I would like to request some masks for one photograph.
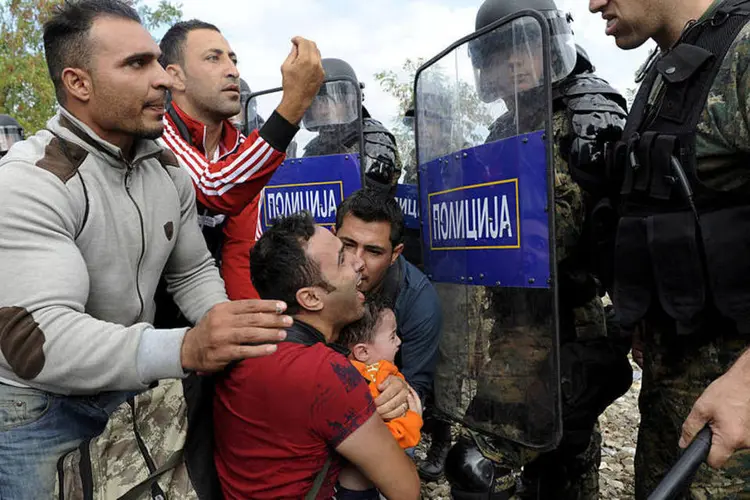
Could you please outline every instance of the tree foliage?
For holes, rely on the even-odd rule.
[[[627,88],[625,92],[625,96],[627,103],[628,109],[629,111],[632,107],[638,89],[636,88]]]
[[[428,88],[438,99],[431,100],[427,95],[420,101],[425,110],[440,115],[451,123],[451,143],[445,145],[447,152],[459,150],[470,145],[482,144],[486,138],[486,130],[497,115],[493,115],[489,107],[479,99],[473,83],[462,80],[443,72],[443,66],[430,66],[420,77],[422,90]],[[400,72],[390,71],[381,71],[373,76],[384,91],[396,99],[399,107],[399,117],[403,117],[406,111],[414,108],[414,87],[416,71],[425,63],[423,59],[405,59]],[[416,183],[416,155],[413,129],[398,118],[390,125],[397,141],[405,172],[404,183]],[[450,109],[446,108],[449,102]]]
[[[391,70],[380,71],[373,76],[383,90],[398,101],[398,116],[403,117],[408,109],[413,109],[413,92],[414,78],[417,70],[425,61],[421,58],[416,60],[406,59],[402,66],[402,72],[398,73]],[[394,135],[396,139],[401,159],[404,166],[404,175],[403,182],[413,184],[417,183],[416,174],[416,155],[413,128],[405,124],[403,120],[398,118],[390,124],[386,124]]]
[[[0,114],[12,115],[21,125],[29,135],[44,127],[46,122],[56,111],[57,104],[52,83],[48,74],[43,47],[43,23],[52,13],[55,6],[60,5],[63,0],[0,0],[0,31],[2,38],[0,45]],[[182,17],[181,6],[163,0],[153,9],[139,0],[129,2],[138,10],[146,27],[152,31],[162,25],[174,23]]]

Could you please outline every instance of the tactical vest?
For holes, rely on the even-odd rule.
[[[712,17],[689,26],[674,47],[650,67],[636,97],[622,137],[614,150],[610,165],[620,187],[619,220],[615,245],[615,269],[614,300],[623,325],[632,327],[658,306],[675,321],[680,334],[694,333],[714,322],[716,312],[736,322],[740,332],[750,332],[750,260],[746,254],[750,244],[750,210],[748,193],[712,190],[697,178],[696,129],[713,83],[728,50],[750,16],[750,0],[727,0],[718,7]],[[734,161],[747,167],[749,158],[738,152]]]

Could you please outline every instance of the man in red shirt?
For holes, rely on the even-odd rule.
[[[316,226],[309,213],[299,213],[276,222],[257,242],[251,256],[252,281],[262,298],[285,301],[295,323],[287,329],[287,342],[280,343],[274,356],[243,361],[230,370],[217,384],[214,405],[215,461],[224,494],[227,499],[301,499],[310,492],[319,473],[324,479],[315,498],[332,498],[339,472],[347,461],[357,468],[389,499],[418,499],[420,484],[414,465],[392,437],[377,412],[366,382],[337,347],[333,346],[342,328],[363,316],[364,295],[356,288],[361,282],[362,260],[350,252],[345,252],[343,244],[330,231]]]
[[[216,26],[197,20],[178,23],[168,30],[160,42],[162,65],[172,77],[171,103],[164,119],[166,127],[160,143],[174,152],[180,163],[190,174],[196,189],[199,218],[210,251],[220,264],[230,299],[255,298],[248,276],[248,255],[255,238],[260,192],[284,159],[286,149],[298,130],[297,124],[317,93],[324,76],[319,52],[315,44],[299,37],[293,38],[293,49],[281,68],[284,92],[280,105],[260,130],[254,130],[246,137],[233,126],[230,119],[241,111],[240,82],[236,55]],[[244,229],[232,233],[244,236],[234,241],[226,241],[227,233],[223,232],[227,224]]]

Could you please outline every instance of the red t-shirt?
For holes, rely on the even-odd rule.
[[[334,453],[334,459],[318,498],[331,498],[344,459],[335,454],[335,448],[374,414],[375,406],[366,382],[361,375],[344,356],[321,343],[312,346],[290,343],[281,343],[276,353],[270,356],[245,360],[230,371],[227,377],[217,384],[214,402],[215,461],[224,494],[227,499],[301,499],[312,487],[314,479],[324,466],[330,453]]]

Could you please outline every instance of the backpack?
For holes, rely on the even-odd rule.
[[[213,393],[216,376],[200,376],[192,373],[185,379],[162,380],[156,386],[130,398],[114,411],[102,433],[81,443],[78,448],[63,455],[57,465],[56,500],[222,500],[223,496],[214,463],[213,442]],[[314,500],[322,486],[332,461],[330,455],[305,499]],[[320,341],[297,334],[288,336],[286,341],[310,346]]]
[[[56,499],[63,500],[119,499],[124,500],[148,499],[155,500],[213,500],[223,498],[213,462],[213,435],[212,412],[213,378],[192,374],[184,380],[178,379],[162,380],[154,387],[130,398],[114,411],[102,433],[81,443],[78,447],[59,458],[57,470]]]

